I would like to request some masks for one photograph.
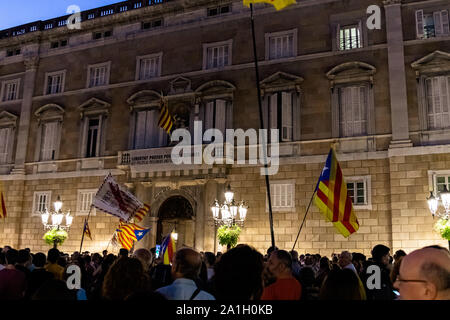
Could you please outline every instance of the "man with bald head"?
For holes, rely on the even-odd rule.
[[[138,259],[142,264],[145,272],[149,272],[150,267],[152,262],[152,253],[148,250],[144,248],[139,248],[133,253],[133,257]]]
[[[200,253],[190,248],[183,248],[176,251],[172,267],[172,276],[174,281],[171,285],[161,288],[155,291],[161,294],[169,300],[215,300],[215,298],[210,294],[198,288],[194,280],[198,279],[201,270],[202,260]]]
[[[394,284],[398,289],[400,293],[400,299],[405,300],[450,300],[450,255],[448,250],[442,247],[434,246],[423,248],[412,252],[403,258],[400,267],[399,274]]]

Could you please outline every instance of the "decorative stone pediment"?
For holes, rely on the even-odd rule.
[[[86,116],[91,115],[108,114],[109,112],[110,104],[106,102],[96,98],[92,98],[87,101],[78,107],[80,111],[81,120],[82,119]]]
[[[266,78],[260,82],[261,89],[261,93],[263,96],[267,92],[294,90],[300,93],[300,86],[303,82],[305,80],[301,77],[283,72],[276,72],[276,73]]]
[[[377,71],[375,67],[369,64],[362,62],[355,61],[341,64],[335,67],[329,71],[326,75],[331,82],[332,87],[337,84],[352,82],[368,82],[373,83],[373,76]]]
[[[132,95],[127,101],[127,102],[130,106],[131,111],[137,108],[151,107],[158,106],[159,108],[161,101],[161,93],[159,93],[153,90],[142,90]]]
[[[0,127],[16,127],[18,117],[13,114],[6,111],[1,111],[0,114]]]
[[[39,123],[42,121],[62,121],[65,112],[63,108],[60,106],[56,104],[47,104],[37,109],[34,114],[37,118]]]
[[[446,73],[450,72],[450,53],[445,52],[437,50],[430,54],[429,54],[422,58],[412,63],[411,66],[416,72],[417,76],[429,74]]]
[[[191,82],[192,81],[187,78],[183,77],[177,77],[177,78],[171,81],[170,84],[170,90],[169,94],[173,95],[178,94],[188,93],[192,92],[191,86]]]
[[[236,89],[234,85],[229,82],[222,80],[214,80],[203,84],[196,89],[195,92],[196,94],[204,99],[210,97],[216,97],[221,96],[223,99],[224,95],[231,97],[232,99],[233,94]]]

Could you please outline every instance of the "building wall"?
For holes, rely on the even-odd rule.
[[[169,196],[178,194],[188,197],[196,209],[192,240],[198,250],[223,250],[214,241],[214,225],[209,208],[214,200],[220,197],[228,180],[237,198],[249,201],[249,213],[240,241],[251,244],[264,252],[271,244],[266,202],[264,177],[260,175],[258,166],[210,166],[157,168],[152,166],[129,166],[120,164],[120,153],[129,149],[130,118],[132,114],[126,99],[143,90],[153,90],[169,96],[170,82],[180,76],[190,79],[193,92],[208,81],[225,80],[236,87],[233,96],[234,113],[233,127],[245,129],[259,127],[249,12],[240,1],[233,1],[232,14],[206,18],[206,9],[213,1],[191,4],[185,1],[171,1],[158,6],[92,20],[84,23],[82,30],[68,33],[64,28],[40,32],[40,40],[32,34],[0,39],[0,82],[11,77],[21,79],[19,99],[11,102],[0,102],[0,112],[6,111],[18,116],[13,152],[26,150],[25,164],[16,159],[0,168],[7,199],[8,217],[0,222],[0,245],[29,247],[34,251],[49,248],[41,239],[44,233],[39,217],[30,216],[34,191],[52,191],[52,202],[59,193],[66,208],[76,211],[77,189],[96,189],[109,171],[141,199],[152,206],[152,214],[143,221],[143,225],[153,228],[150,234],[139,246],[154,246],[158,208]],[[268,5],[255,6],[257,43],[261,81],[279,71],[301,77],[301,140],[281,145],[294,150],[282,158],[279,172],[272,180],[295,180],[295,212],[274,212],[275,241],[279,248],[291,249],[330,146],[334,143],[345,177],[371,175],[372,210],[355,210],[361,225],[360,231],[346,239],[337,233],[322,217],[313,204],[296,247],[300,251],[328,254],[342,250],[361,251],[368,255],[375,244],[384,243],[394,250],[403,249],[408,251],[432,243],[447,245],[432,229],[433,223],[425,200],[430,189],[429,171],[450,169],[448,143],[450,139],[448,130],[442,130],[438,140],[424,140],[420,125],[416,73],[410,64],[436,51],[450,53],[450,37],[416,40],[414,11],[426,5],[418,1],[390,1],[384,6],[382,1],[303,1],[277,13]],[[373,78],[375,126],[374,135],[355,138],[332,138],[332,85],[326,74],[333,68],[346,62],[364,62],[376,68]],[[104,150],[97,164],[83,170],[85,160],[78,157],[81,125],[79,106],[93,97],[110,104]],[[46,163],[34,162],[39,127],[35,112],[41,107],[51,103],[61,106],[64,110],[59,159]],[[335,23],[357,17],[365,17],[366,7],[376,3],[382,7],[382,30],[364,30],[367,47],[350,51],[333,51]],[[265,52],[264,33],[294,29],[298,32],[298,49],[295,57],[273,61],[264,61]],[[94,241],[85,238],[84,249],[91,251],[105,250],[118,223],[117,218],[98,212],[89,219]],[[202,70],[203,44],[233,39],[232,65],[221,70]],[[392,60],[392,42],[386,36],[386,11],[397,3],[401,8],[404,60]],[[163,51],[161,77],[147,81],[135,81],[136,57]],[[100,88],[86,88],[88,65],[111,61],[110,85]],[[394,63],[404,64],[407,110],[398,110],[390,84],[397,79],[388,67]],[[66,69],[65,93],[49,96],[43,96],[45,73]],[[79,249],[84,217],[76,216],[67,241],[60,249],[70,252]],[[34,85],[25,86],[26,77],[31,71],[25,62],[33,55],[39,57]],[[403,129],[406,122],[411,142],[404,142],[405,148],[392,148],[399,127]],[[164,28],[145,31],[140,30],[140,22],[162,16],[164,20]],[[92,32],[111,28],[115,31],[110,39],[92,41]],[[4,49],[21,45],[23,54],[8,58],[3,56]],[[69,47],[49,50],[50,41],[69,38]],[[39,173],[40,167],[56,165],[56,170]],[[446,1],[436,1],[433,6],[448,8]],[[171,97],[174,105],[184,99]],[[30,113],[30,121],[24,120],[28,109]],[[399,113],[401,122],[392,121]]]

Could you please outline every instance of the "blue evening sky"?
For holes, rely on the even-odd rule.
[[[39,20],[45,20],[66,15],[67,13],[67,8],[71,5],[78,5],[82,11],[123,1],[121,0],[0,0],[0,30],[2,30]]]

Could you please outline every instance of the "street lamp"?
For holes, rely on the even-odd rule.
[[[69,230],[73,222],[73,218],[70,214],[70,210],[65,213],[61,210],[63,204],[61,200],[59,194],[57,198],[53,205],[55,211],[49,212],[47,208],[41,214],[41,219],[43,226],[44,224],[44,229],[50,230],[55,228],[60,229],[67,231]],[[64,217],[66,224],[62,225]]]
[[[211,211],[213,216],[214,221],[216,226],[226,225],[231,226],[236,225],[243,226],[247,215],[248,208],[243,201],[238,205],[234,198],[234,193],[231,189],[229,184],[224,194],[225,198],[225,202],[219,205],[219,201],[216,199],[211,207]]]
[[[427,199],[429,209],[433,217],[437,217],[444,220],[448,221],[450,217],[450,193],[448,189],[447,190],[447,185],[444,185],[444,190],[441,192],[436,192],[436,196],[434,196],[433,191],[430,191],[430,195]],[[444,211],[438,212],[440,203],[441,203],[444,209]],[[448,241],[449,245],[449,249],[450,247],[450,240]]]

